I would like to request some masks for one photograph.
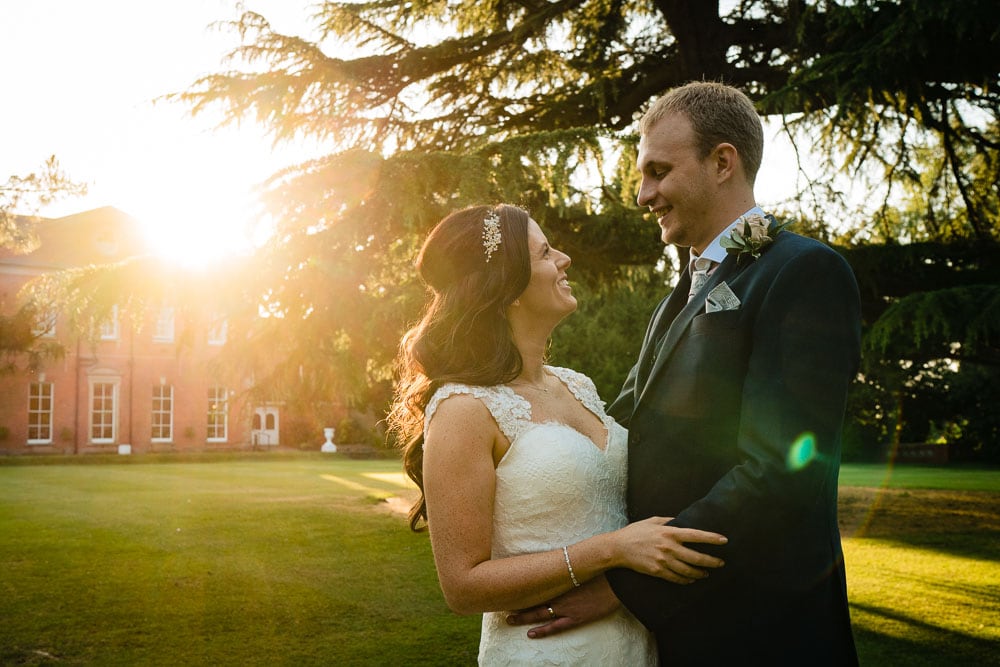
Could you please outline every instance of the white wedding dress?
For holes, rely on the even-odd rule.
[[[532,422],[531,403],[507,386],[483,387],[448,383],[437,390],[425,410],[425,425],[430,421],[439,403],[454,394],[470,394],[484,403],[512,445],[496,468],[492,558],[559,549],[589,537],[623,527],[626,523],[625,500],[627,453],[627,432],[604,412],[603,405],[590,378],[569,369],[545,367],[561,380],[584,406],[603,421],[608,437],[603,451],[592,440],[565,424]],[[657,661],[655,641],[638,620],[623,608],[600,621],[548,638],[527,639],[528,626],[512,627],[505,622],[506,611],[484,613],[479,653],[480,665],[611,665],[632,666],[655,665]]]

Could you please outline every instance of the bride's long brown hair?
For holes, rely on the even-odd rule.
[[[528,243],[528,213],[517,206],[502,204],[497,206],[475,206],[452,213],[435,226],[424,243],[416,263],[419,274],[429,289],[429,299],[420,322],[403,336],[397,360],[397,384],[388,422],[403,450],[404,469],[420,490],[419,499],[409,512],[410,529],[419,530],[419,522],[428,520],[422,478],[424,414],[427,405],[436,390],[444,384],[452,382],[489,387],[511,381],[522,371],[522,359],[514,343],[505,310],[527,288],[531,270]],[[500,242],[487,261],[484,243],[484,220],[491,211],[499,216]]]

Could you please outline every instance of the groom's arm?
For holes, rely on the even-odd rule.
[[[518,626],[531,626],[526,633],[529,638],[538,639],[556,634],[600,619],[619,609],[621,605],[604,576],[597,576],[553,600],[549,604],[513,613],[507,616],[508,624]]]
[[[693,602],[715,595],[723,605],[729,581],[743,573],[753,576],[764,568],[796,567],[830,548],[829,541],[816,539],[824,528],[811,525],[818,518],[826,526],[825,511],[834,512],[840,456],[839,443],[848,386],[856,373],[860,342],[860,310],[857,286],[849,266],[833,251],[813,251],[787,260],[764,297],[752,333],[752,349],[743,386],[737,446],[741,463],[728,471],[705,496],[682,511],[670,524],[719,532],[729,537],[728,547],[716,554],[725,559],[727,566],[691,586],[678,586],[628,570],[613,570],[606,575],[616,595],[646,626],[654,629],[670,622],[669,618]]]

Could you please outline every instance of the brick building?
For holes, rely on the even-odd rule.
[[[168,303],[145,313],[124,313],[116,308],[95,334],[84,339],[71,333],[64,313],[47,313],[36,325],[37,336],[61,344],[65,355],[59,360],[47,360],[33,373],[19,364],[17,371],[0,375],[0,454],[98,453],[231,449],[280,445],[278,406],[244,406],[236,390],[214,377],[209,362],[226,345],[225,321],[178,322],[174,314],[188,311]],[[18,291],[30,278],[61,269],[113,262],[148,252],[134,219],[111,207],[38,222],[39,248],[28,254],[19,255],[0,249],[0,312],[8,316],[19,307]],[[186,332],[183,346],[178,339],[181,331]],[[141,327],[130,326],[129,321],[142,321]]]

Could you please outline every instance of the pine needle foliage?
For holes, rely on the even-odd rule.
[[[411,267],[420,241],[434,223],[460,206],[505,201],[525,206],[552,240],[575,259],[570,275],[598,299],[613,302],[615,289],[650,297],[669,275],[656,268],[663,258],[656,227],[635,207],[635,121],[652,99],[673,86],[700,79],[722,80],[745,89],[763,113],[783,115],[790,135],[824,160],[826,172],[807,186],[821,197],[823,216],[792,211],[832,240],[859,246],[857,258],[921,241],[950,244],[971,239],[987,244],[999,239],[1000,63],[1000,4],[990,0],[943,3],[938,0],[740,0],[736,2],[665,0],[365,0],[317,3],[307,35],[282,34],[261,14],[240,8],[237,18],[219,24],[239,41],[221,71],[199,79],[188,90],[167,96],[198,113],[221,109],[223,123],[256,122],[267,128],[276,143],[294,141],[316,146],[314,158],[286,168],[261,186],[261,198],[275,235],[236,282],[245,303],[226,353],[257,380],[252,391],[311,400],[335,393],[358,405],[376,406],[388,397],[392,360],[400,333],[416,319],[423,294]],[[876,213],[850,216],[833,181],[836,174],[869,184]],[[903,293],[891,292],[894,278],[881,271],[876,285],[862,283],[871,324]],[[568,342],[562,347],[580,369],[609,379],[627,370],[628,358],[613,368]],[[908,339],[918,348],[939,334],[969,342],[980,336],[928,316],[926,337]],[[935,265],[943,282],[924,285],[926,291],[981,283],[944,262]],[[844,218],[838,229],[824,228],[825,219]],[[630,298],[627,320],[642,309]]]
[[[33,225],[38,221],[37,212],[43,207],[59,199],[85,195],[86,184],[74,181],[64,172],[54,154],[48,158],[38,170],[25,175],[11,175],[0,187],[0,250],[16,254],[29,253],[37,247],[38,241]],[[44,313],[31,301],[18,303],[13,312],[0,312],[0,374],[14,372],[20,369],[36,370],[44,361],[62,358],[64,351],[58,344],[42,339],[38,327]]]
[[[1000,373],[1000,284],[969,285],[912,294],[893,303],[870,330],[866,339],[869,353],[882,357],[907,358],[918,360],[946,358],[975,361],[995,366]]]
[[[36,220],[35,216],[41,208],[59,199],[86,195],[86,184],[74,181],[62,170],[55,155],[49,157],[37,171],[24,175],[11,175],[6,182],[0,185],[0,248],[19,253],[28,252],[36,247],[37,241],[32,230],[32,225]]]

